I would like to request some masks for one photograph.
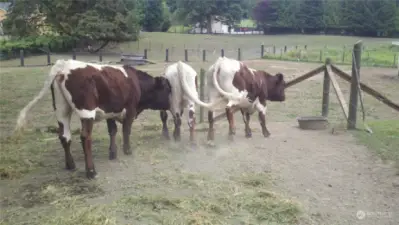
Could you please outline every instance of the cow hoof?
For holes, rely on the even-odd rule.
[[[252,133],[246,133],[245,137],[248,138],[252,138]]]
[[[76,166],[74,162],[69,162],[67,163],[66,164],[66,169],[72,171],[76,169]]]
[[[228,136],[228,140],[230,141],[234,141],[234,135],[230,134]]]
[[[167,135],[163,134],[162,136],[164,140],[170,140],[170,139],[169,135]]]
[[[210,147],[215,147],[216,146],[213,140],[208,140],[207,142],[207,146]]]
[[[93,170],[87,170],[86,173],[86,177],[89,179],[94,179],[97,175],[97,171],[96,173],[95,169],[91,169]]]
[[[197,150],[198,146],[196,143],[190,143],[190,148],[193,150]]]
[[[167,131],[163,131],[162,134],[163,138],[166,140],[170,140],[169,132]]]
[[[264,137],[266,138],[270,137],[271,134],[268,132],[266,133],[264,133]]]
[[[130,149],[126,149],[128,150],[124,150],[124,154],[127,155],[131,155],[132,154],[132,150]]]
[[[109,160],[113,160],[117,158],[117,152],[115,151],[110,151],[109,154]]]
[[[181,141],[181,137],[176,135],[174,135],[174,139],[176,142],[180,142]]]

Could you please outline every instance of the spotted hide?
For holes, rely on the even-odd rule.
[[[21,111],[17,122],[16,131],[22,128],[29,110],[42,98],[49,88],[52,90],[53,105],[59,126],[59,138],[65,152],[65,159],[66,167],[69,171],[75,169],[75,164],[70,151],[71,141],[71,137],[70,122],[72,113],[75,112],[80,118],[82,127],[81,134],[81,141],[85,157],[86,171],[87,178],[94,178],[97,173],[92,158],[92,131],[94,123],[102,120],[106,120],[110,138],[109,157],[111,160],[116,158],[117,152],[117,147],[115,141],[117,130],[117,126],[116,121],[122,124],[123,136],[123,152],[128,155],[132,153],[129,140],[132,123],[139,113],[146,109],[164,110],[170,108],[168,99],[171,91],[169,81],[163,77],[152,77],[148,74],[129,66],[101,65],[72,60],[57,60],[50,72],[40,93]]]

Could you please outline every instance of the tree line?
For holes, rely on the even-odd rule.
[[[255,5],[253,13],[253,17],[261,28],[267,33],[312,33],[321,32],[338,34],[343,33],[352,35],[373,36],[392,36],[399,31],[399,0],[297,0],[293,1],[289,0],[262,0]]]
[[[257,28],[263,30],[265,34],[288,33],[318,33],[322,32],[326,33],[371,36],[392,36],[399,32],[399,0],[167,0],[166,2],[169,7],[171,14],[184,23],[189,25],[198,24],[200,28],[207,28],[207,33],[211,32],[211,20],[218,20],[231,27],[237,26],[240,20],[249,18],[256,21]]]
[[[90,51],[98,51],[112,42],[134,41],[138,39],[140,30],[165,32],[173,25],[197,25],[201,28],[205,28],[208,33],[212,32],[211,25],[213,21],[220,21],[233,29],[243,19],[255,19],[258,29],[263,29],[266,34],[283,33],[345,33],[357,35],[376,36],[391,36],[399,32],[399,0],[111,0],[13,0],[6,19],[2,22],[5,35],[11,36],[11,40],[0,42],[0,51],[9,52],[23,48],[33,50],[38,50],[44,46],[52,51],[61,51],[68,50],[74,47],[94,46]]]

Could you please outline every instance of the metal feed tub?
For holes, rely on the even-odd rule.
[[[304,116],[302,117],[298,117],[297,120],[299,124],[299,128],[301,129],[308,130],[320,130],[325,129],[327,128],[329,123],[327,118],[322,116]]]

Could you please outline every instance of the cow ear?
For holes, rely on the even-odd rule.
[[[279,73],[276,74],[277,79],[277,83],[281,83],[284,79],[284,78],[283,74]]]

